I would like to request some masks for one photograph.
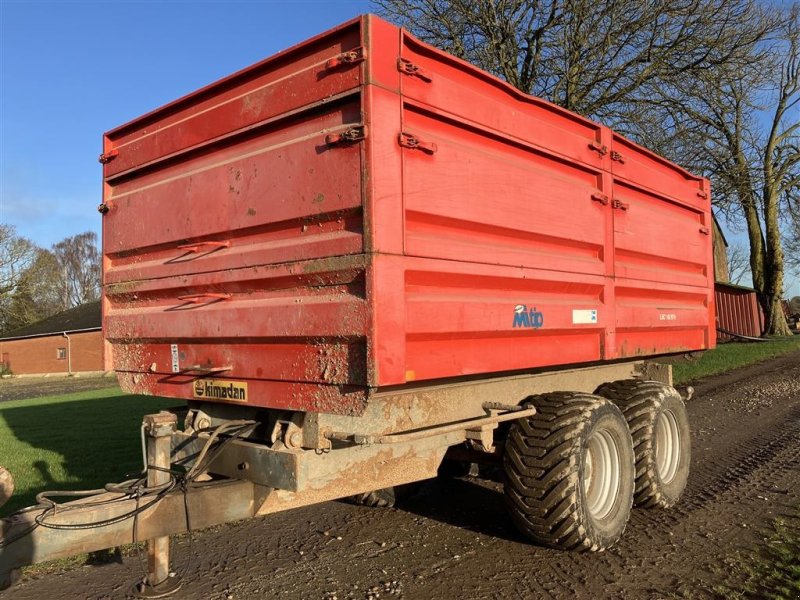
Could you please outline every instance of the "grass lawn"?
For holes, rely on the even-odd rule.
[[[70,394],[4,402],[0,403],[0,464],[12,472],[16,487],[15,495],[0,510],[2,516],[35,502],[34,497],[39,491],[65,489],[92,489],[109,482],[122,480],[127,473],[138,472],[142,467],[139,432],[142,416],[178,404],[176,400],[123,394],[118,387]]]
[[[689,382],[704,377],[729,371],[735,368],[759,362],[794,351],[800,351],[800,336],[795,336],[791,338],[772,340],[766,342],[736,343],[727,343],[719,345],[716,349],[705,352],[698,361],[679,363],[673,366],[674,382],[679,384]]]
[[[777,519],[772,523],[771,531],[765,532],[764,544],[755,549],[736,553],[724,561],[723,573],[727,582],[716,587],[714,591],[724,600],[764,599],[777,600],[792,600],[800,598],[800,506],[796,516]]]

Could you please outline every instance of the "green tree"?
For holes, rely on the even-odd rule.
[[[7,304],[6,319],[6,330],[12,330],[39,321],[63,310],[63,300],[61,291],[63,286],[60,266],[54,254],[47,250],[39,249],[35,259],[21,275],[17,288]]]

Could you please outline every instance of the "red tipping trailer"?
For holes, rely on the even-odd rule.
[[[149,485],[166,485],[164,466],[187,465],[183,484],[202,474],[219,483],[191,490],[207,525],[349,495],[371,503],[391,502],[390,487],[435,476],[444,459],[451,472],[455,461],[502,460],[507,474],[506,492],[516,524],[534,541],[559,548],[602,549],[614,543],[624,531],[631,505],[670,506],[682,493],[689,467],[688,425],[681,395],[672,387],[670,367],[643,363],[643,358],[709,349],[715,345],[709,183],[604,127],[516,89],[485,72],[413,38],[405,31],[368,14],[344,24],[106,133],[103,148],[104,327],[114,367],[126,391],[187,399],[189,410],[180,432],[174,415],[147,416]],[[163,536],[185,529],[184,499],[171,493],[158,500],[140,538],[152,537],[149,587],[164,587],[168,555]],[[70,539],[38,530],[38,559],[68,552]],[[94,546],[118,541],[125,523],[94,537]],[[120,499],[98,517],[109,519],[125,500]],[[68,511],[52,519],[74,519],[82,511]]]
[[[105,330],[123,386],[131,391],[194,399],[197,372],[208,368],[219,381],[246,381],[249,405],[360,414],[372,390],[414,382],[708,349],[714,346],[709,183],[597,124],[518,90],[374,17],[363,16],[107,133],[104,140]]]

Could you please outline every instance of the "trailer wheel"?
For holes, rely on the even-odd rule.
[[[583,393],[558,392],[529,398],[526,402],[538,409],[535,415],[514,422],[510,429],[504,452],[505,489],[512,518],[523,533],[534,542],[557,549],[598,551],[608,548],[620,538],[627,524],[632,504],[634,484],[634,457],[631,436],[621,411],[611,402],[601,397]]]
[[[677,503],[685,489],[689,474],[691,458],[691,444],[689,423],[685,405],[679,393],[671,386],[655,381],[623,380],[601,385],[595,393],[611,400],[620,407],[630,427],[636,458],[636,470],[635,505],[646,507],[669,507]]]

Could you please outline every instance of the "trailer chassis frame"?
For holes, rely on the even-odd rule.
[[[148,573],[135,589],[140,597],[163,597],[176,591],[180,583],[170,576],[169,536],[222,524],[435,477],[448,449],[467,446],[473,451],[496,454],[493,433],[501,423],[533,414],[536,409],[523,405],[527,396],[558,390],[592,391],[601,383],[618,379],[645,378],[671,383],[671,367],[632,362],[390,391],[374,394],[366,412],[360,418],[309,412],[290,419],[290,426],[269,445],[260,440],[228,439],[223,450],[206,467],[208,481],[177,487],[131,519],[115,520],[144,506],[149,498],[116,493],[108,493],[61,504],[42,521],[45,510],[37,506],[0,520],[0,590],[10,582],[13,571],[31,564],[147,540]],[[212,435],[207,431],[177,431],[177,416],[169,411],[143,417],[148,487],[157,488],[179,469],[192,469]],[[72,528],[77,523],[109,523],[99,528]],[[211,429],[226,420],[205,414]]]

